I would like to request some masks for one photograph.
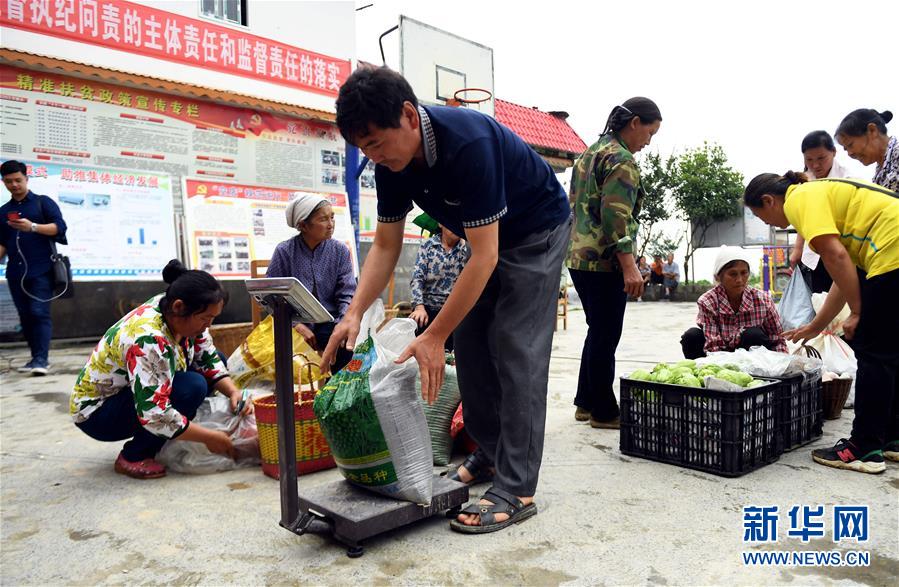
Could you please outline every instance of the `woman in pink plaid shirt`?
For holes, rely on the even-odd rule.
[[[721,246],[715,261],[715,278],[719,285],[701,296],[698,301],[697,327],[688,329],[683,335],[681,341],[684,356],[689,359],[695,359],[715,351],[732,351],[738,348],[748,349],[754,346],[763,346],[774,351],[787,352],[786,342],[782,334],[782,325],[773,301],[767,293],[747,285],[750,275],[750,262],[745,252],[739,247]]]

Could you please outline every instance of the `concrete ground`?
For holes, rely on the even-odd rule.
[[[444,518],[436,517],[367,542],[363,558],[348,559],[342,548],[318,536],[296,536],[279,527],[279,485],[256,468],[205,476],[170,475],[157,481],[136,481],[113,473],[112,463],[121,446],[93,441],[73,426],[68,415],[68,392],[91,346],[62,346],[52,351],[53,375],[34,379],[6,371],[0,378],[0,483],[2,487],[2,545],[0,579],[3,585],[107,584],[242,585],[452,584],[547,585],[621,584],[702,585],[838,584],[895,585],[899,567],[899,464],[889,463],[886,474],[874,476],[832,470],[813,464],[808,449],[831,444],[850,430],[852,411],[824,425],[824,437],[747,476],[729,479],[620,454],[618,431],[596,430],[574,421],[572,404],[585,325],[581,312],[572,312],[567,330],[557,332],[552,358],[544,464],[537,499],[541,513],[523,524],[486,536],[465,536],[450,531]],[[679,334],[692,323],[696,306],[684,303],[633,303],[628,306],[625,333],[618,352],[619,374],[662,360],[679,359]],[[750,551],[870,551],[869,567],[744,567],[740,553]],[[757,547],[743,545],[743,505],[780,506],[780,542]],[[832,543],[830,511],[833,505],[870,505],[868,543]],[[807,543],[785,536],[790,522],[785,511],[793,505],[826,505],[825,536]],[[27,360],[24,348],[0,348],[0,363],[15,366]],[[336,469],[300,478],[300,489],[339,478]]]

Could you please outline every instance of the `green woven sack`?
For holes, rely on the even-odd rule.
[[[426,401],[422,400],[422,404],[430,435],[434,465],[444,466],[450,463],[453,444],[453,439],[450,434],[450,429],[452,418],[461,401],[455,366],[447,365],[445,371],[445,379],[434,404],[428,405]],[[420,375],[416,380],[416,389],[420,389]]]

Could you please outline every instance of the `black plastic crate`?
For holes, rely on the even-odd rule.
[[[640,457],[699,470],[727,477],[737,477],[777,460],[782,452],[778,396],[781,383],[774,381],[738,392],[727,392],[620,378],[621,411],[620,449],[623,454]]]
[[[780,382],[778,393],[779,410],[780,414],[779,418],[784,450],[789,451],[806,444],[823,435],[823,385],[820,371],[785,377],[769,377]]]

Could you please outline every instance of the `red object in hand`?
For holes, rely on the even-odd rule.
[[[21,212],[17,211],[12,211],[14,212],[8,212],[7,215],[7,220],[11,221],[16,220],[18,220],[22,218],[22,216]]]

